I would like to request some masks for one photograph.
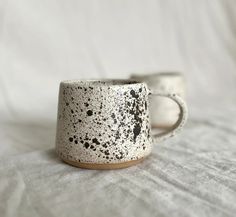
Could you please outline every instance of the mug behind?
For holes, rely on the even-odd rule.
[[[179,72],[157,72],[157,73],[133,75],[132,74],[131,78],[141,82],[145,82],[150,89],[154,89],[159,92],[165,92],[174,93],[178,95],[183,99],[187,98],[186,97],[186,80],[183,74]],[[178,106],[172,101],[166,98],[152,97],[150,100],[150,110],[151,124],[153,128],[171,128],[173,124],[178,120],[179,112]]]

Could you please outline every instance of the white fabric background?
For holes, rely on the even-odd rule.
[[[97,216],[189,216],[235,216],[236,208],[236,52],[236,2],[232,0],[219,1],[163,0],[114,0],[67,1],[59,0],[0,0],[0,190],[0,217],[23,216]],[[133,72],[165,71],[167,70],[182,71],[188,79],[188,101],[190,113],[189,121],[184,131],[173,139],[155,146],[152,156],[143,163],[128,169],[113,171],[91,171],[78,169],[62,163],[55,154],[53,149],[54,145],[58,87],[60,81],[65,79],[82,78],[127,78]]]

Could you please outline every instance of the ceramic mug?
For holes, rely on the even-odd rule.
[[[185,78],[182,73],[178,72],[164,72],[162,73],[156,73],[144,75],[132,75],[130,79],[135,79],[135,80],[147,83],[147,84],[150,89],[155,89],[156,91],[174,93],[178,95],[183,99],[185,99],[186,91],[186,83]],[[150,110],[151,124],[153,128],[170,128],[178,119],[179,113],[179,109],[177,105],[172,101],[168,99],[164,98],[155,97],[151,97],[150,102]]]
[[[164,93],[159,93],[154,90],[149,90],[145,83],[129,80],[73,80],[61,82],[59,93],[58,115],[56,141],[56,150],[60,158],[64,161],[70,164],[78,167],[94,169],[114,169],[126,167],[133,165],[141,161],[151,153],[153,142],[158,142],[174,135],[182,128],[186,121],[187,115],[187,108],[183,100],[178,96],[174,94]],[[149,118],[149,94],[156,96],[166,97],[171,99],[178,104],[180,111],[180,115],[178,120],[173,129],[168,131],[163,134],[151,135],[151,130]]]

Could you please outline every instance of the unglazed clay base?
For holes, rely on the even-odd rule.
[[[65,159],[61,159],[65,162],[73,166],[86,169],[103,170],[117,169],[126,168],[137,164],[143,161],[144,159],[145,158],[140,158],[142,159],[135,160],[119,163],[100,164],[88,163],[84,163],[72,161]]]

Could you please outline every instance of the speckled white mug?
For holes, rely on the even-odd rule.
[[[149,90],[145,83],[129,80],[73,80],[61,82],[60,86],[58,110],[57,132],[56,139],[56,150],[60,158],[67,163],[83,168],[98,169],[113,169],[127,167],[136,164],[149,155],[151,152],[153,141],[158,142],[172,136],[184,126],[187,116],[187,109],[183,100],[178,96],[174,94],[164,93],[159,93],[154,90]],[[151,136],[151,129],[149,121],[149,94],[170,98],[175,101],[178,105],[180,109],[180,116],[178,122],[174,125],[173,129],[161,134]]]
[[[155,73],[144,75],[132,75],[130,79],[134,79],[138,81],[147,83],[147,84],[150,89],[154,89],[159,92],[165,92],[174,93],[178,95],[183,99],[185,99],[186,91],[186,83],[185,78],[183,74],[179,72],[165,72],[161,73]],[[179,113],[179,109],[177,105],[172,101],[168,99],[164,98],[155,97],[151,97],[150,102],[150,112],[151,124],[153,128],[170,128],[178,119]]]

